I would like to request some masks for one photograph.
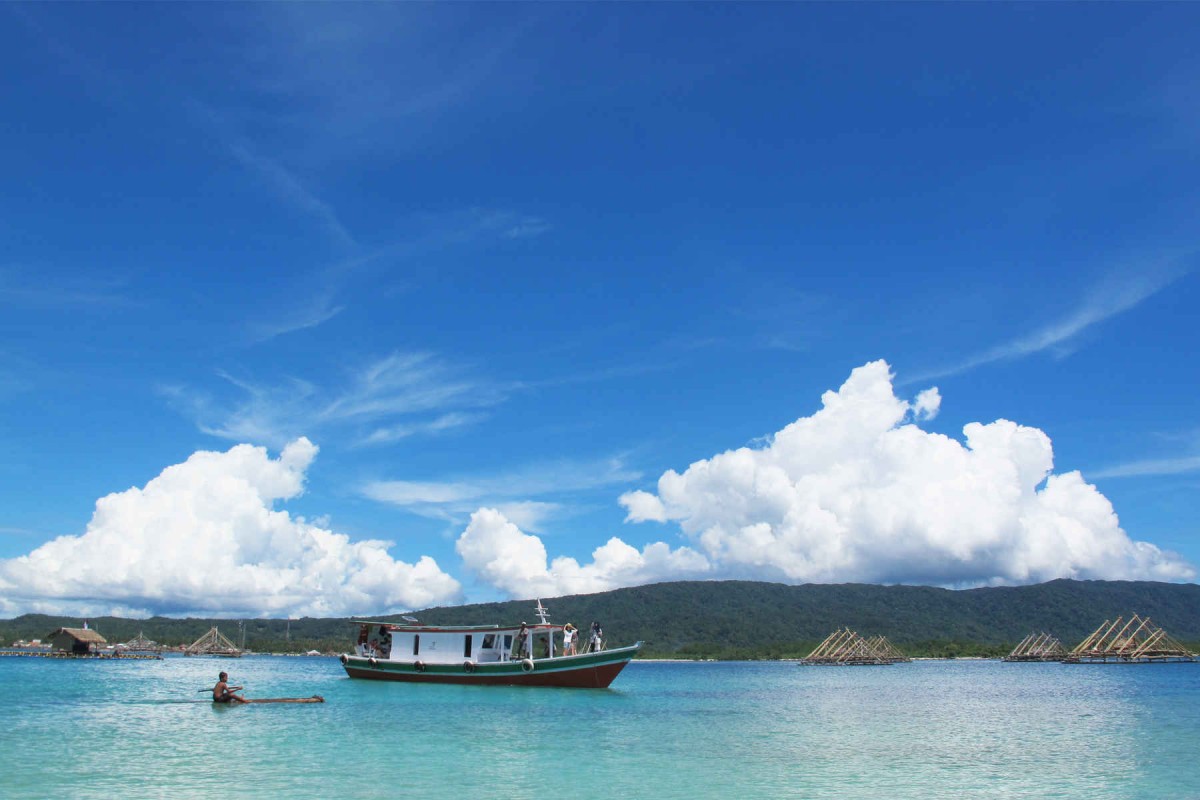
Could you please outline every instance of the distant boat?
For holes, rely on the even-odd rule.
[[[351,621],[360,627],[354,653],[340,655],[340,661],[351,678],[427,683],[607,688],[640,649],[642,642],[615,649],[603,649],[602,640],[588,647],[593,651],[570,655],[556,655],[555,635],[561,633],[565,626],[551,624],[539,600],[536,611],[540,620],[534,624],[503,627],[496,625],[466,626],[439,626],[423,625],[408,617],[404,623],[363,620]]]

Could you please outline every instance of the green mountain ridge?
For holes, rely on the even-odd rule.
[[[583,630],[594,620],[601,622],[611,647],[643,640],[645,657],[720,658],[799,658],[835,629],[848,626],[865,636],[884,635],[909,655],[1000,655],[1033,630],[1050,632],[1070,648],[1108,619],[1135,614],[1147,616],[1178,640],[1200,643],[1200,585],[1133,581],[1081,581],[1061,579],[1035,585],[954,590],[933,587],[856,584],[817,584],[791,585],[743,581],[669,582],[584,595],[543,598],[553,623],[571,622]],[[348,650],[354,634],[346,618],[245,619],[245,645],[255,651]],[[236,642],[242,638],[238,620],[154,617],[142,620],[95,616],[88,622],[111,642],[127,641],[139,633],[167,645],[189,644],[215,625]],[[533,599],[425,609],[413,614],[426,624],[511,624],[535,619]],[[29,614],[0,622],[0,642],[7,644],[19,638],[43,638],[57,627],[81,625],[81,618]]]

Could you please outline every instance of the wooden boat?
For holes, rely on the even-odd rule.
[[[218,703],[214,700],[214,704],[221,705],[228,705],[233,706],[247,704],[291,703],[299,703],[303,704],[312,703],[325,703],[324,698],[319,695],[315,695],[305,698],[245,698],[243,703],[232,702],[230,703]]]
[[[556,635],[560,636],[565,626],[549,624],[546,610],[539,600],[536,610],[539,620],[535,624],[504,627],[497,625],[467,626],[426,626],[409,617],[402,623],[361,620],[352,621],[360,627],[355,652],[339,656],[350,678],[429,683],[607,688],[642,646],[640,642],[616,649],[604,649],[602,640],[574,655],[556,655]]]

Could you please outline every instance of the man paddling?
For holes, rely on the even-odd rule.
[[[219,681],[213,688],[212,692],[213,696],[213,702],[220,703],[229,703],[233,702],[244,703],[249,702],[244,698],[234,693],[241,690],[243,686],[232,687],[228,686],[228,674],[222,670],[219,674]]]

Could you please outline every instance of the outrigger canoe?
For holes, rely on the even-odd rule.
[[[540,620],[535,624],[506,627],[495,625],[469,626],[425,626],[408,617],[404,623],[353,620],[360,627],[355,652],[341,655],[339,659],[350,678],[422,683],[607,688],[640,649],[642,643],[606,650],[602,641],[589,642],[578,654],[557,655],[555,637],[565,626],[550,624],[539,600],[536,612]]]

